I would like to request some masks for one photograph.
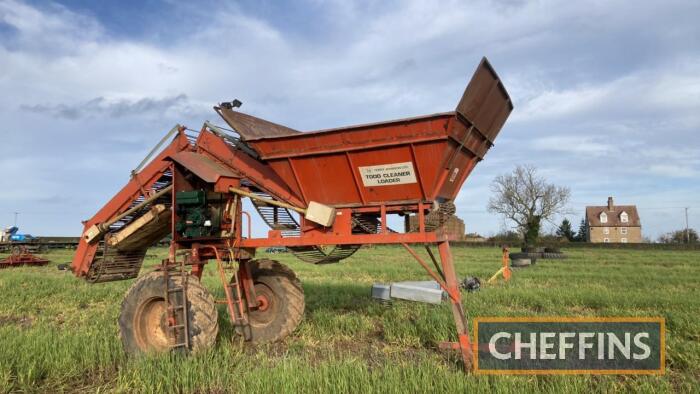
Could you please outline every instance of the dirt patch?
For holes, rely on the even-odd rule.
[[[277,342],[258,345],[254,345],[247,342],[240,341],[242,348],[246,355],[250,356],[254,356],[260,354],[261,352],[266,354],[269,358],[282,358],[288,354],[289,346],[284,342]]]
[[[20,327],[20,328],[25,330],[31,328],[35,319],[30,316],[0,316],[0,326],[4,326],[15,325]]]
[[[570,313],[570,314],[575,315],[583,316],[594,315],[599,308],[594,308],[587,306],[579,305],[578,305],[567,308]]]

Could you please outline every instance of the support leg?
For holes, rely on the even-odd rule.
[[[446,284],[452,307],[453,316],[455,321],[458,337],[458,345],[461,352],[464,365],[466,371],[470,371],[472,366],[472,351],[469,337],[468,324],[466,316],[461,303],[461,295],[455,270],[452,256],[448,242],[445,241],[438,244],[438,248]]]
[[[247,301],[247,310],[253,310],[257,309],[259,304],[255,290],[249,261],[240,261],[238,271],[238,278],[244,294]]]

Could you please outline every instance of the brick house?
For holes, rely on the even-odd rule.
[[[606,206],[586,206],[587,241],[594,243],[641,243],[642,241],[640,218],[637,209],[635,205],[622,205],[618,206],[614,205],[613,198],[608,196],[608,202]]]

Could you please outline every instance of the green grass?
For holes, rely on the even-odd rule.
[[[448,305],[434,306],[399,301],[387,306],[372,301],[368,294],[372,283],[426,278],[420,266],[400,247],[378,247],[362,250],[344,263],[326,266],[307,265],[286,254],[272,256],[291,266],[302,280],[306,296],[306,316],[296,332],[282,343],[253,347],[234,338],[224,310],[220,308],[221,328],[216,348],[193,357],[163,356],[128,358],[121,348],[116,323],[122,296],[133,281],[89,285],[54,267],[71,259],[70,251],[57,251],[44,255],[54,262],[46,267],[28,267],[0,270],[0,392],[112,391],[123,392],[456,392],[523,392],[700,391],[700,300],[699,253],[690,251],[647,251],[572,249],[567,260],[545,260],[530,268],[517,270],[509,283],[483,287],[479,293],[465,294],[464,305],[470,316],[664,316],[667,320],[667,367],[665,376],[470,376],[463,373],[456,354],[437,350],[436,342],[456,338]],[[500,250],[493,248],[453,248],[459,275],[487,278],[500,267]],[[216,297],[224,298],[212,266],[207,269],[203,280]],[[165,249],[154,249],[147,261],[151,267],[165,255]]]

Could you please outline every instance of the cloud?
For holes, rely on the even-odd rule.
[[[0,212],[32,209],[29,202],[34,194],[72,195],[74,203],[61,205],[66,217],[28,222],[34,233],[76,233],[81,225],[72,217],[95,211],[127,180],[129,171],[173,124],[180,123],[196,128],[206,119],[218,121],[210,107],[218,102],[238,98],[244,102],[243,110],[304,131],[444,111],[453,109],[480,57],[487,54],[514,99],[515,110],[490,153],[468,180],[458,202],[470,230],[488,233],[499,229],[499,219],[478,212],[485,207],[490,179],[520,163],[533,163],[554,182],[570,186],[581,202],[603,200],[608,194],[644,197],[660,185],[674,189],[674,199],[695,201],[700,182],[698,155],[700,119],[700,27],[694,20],[700,9],[697,1],[671,1],[661,8],[653,3],[616,1],[587,3],[564,1],[404,1],[366,2],[309,0],[296,3],[235,4],[170,2],[157,8],[158,15],[138,34],[121,34],[111,14],[95,6],[88,13],[47,1],[40,6],[14,0],[0,0],[0,90],[11,93],[0,95],[0,153],[4,165],[12,161],[22,164],[4,177],[13,186],[12,197],[0,198]],[[663,222],[645,222],[645,231],[662,228]]]
[[[594,156],[604,156],[619,153],[618,145],[613,141],[607,141],[597,140],[591,137],[579,136],[551,136],[535,139],[531,143],[532,148],[539,150],[561,152],[571,154]]]
[[[176,96],[168,97],[158,99],[154,98],[143,98],[136,100],[121,99],[115,100],[109,100],[102,97],[93,98],[84,103],[72,104],[34,104],[32,105],[24,104],[19,107],[24,111],[43,113],[47,113],[54,117],[75,120],[88,117],[95,118],[107,116],[114,118],[143,115],[161,115],[168,111],[176,109],[192,112],[189,107],[187,95],[181,94]]]
[[[700,65],[700,54],[697,54],[692,66],[681,61],[677,64],[649,69],[645,69],[630,73],[613,80],[593,83],[589,82],[583,85],[560,89],[545,89],[527,98],[514,118],[518,121],[550,121],[588,118],[595,121],[613,119],[620,120],[638,116],[642,110],[648,111],[641,114],[643,118],[655,117],[661,114],[683,114],[700,103]],[[700,118],[694,116],[696,123]]]
[[[656,175],[660,175],[664,177],[679,178],[691,178],[700,176],[700,171],[696,170],[691,166],[686,165],[662,164],[654,164],[649,166],[649,172]]]
[[[0,0],[0,23],[11,28],[16,33],[10,46],[14,49],[21,51],[33,51],[42,52],[46,55],[51,55],[62,52],[70,52],[73,48],[72,44],[77,41],[94,40],[102,36],[103,31],[99,23],[93,18],[76,13],[57,3],[48,2],[40,9],[21,1],[11,0]]]

